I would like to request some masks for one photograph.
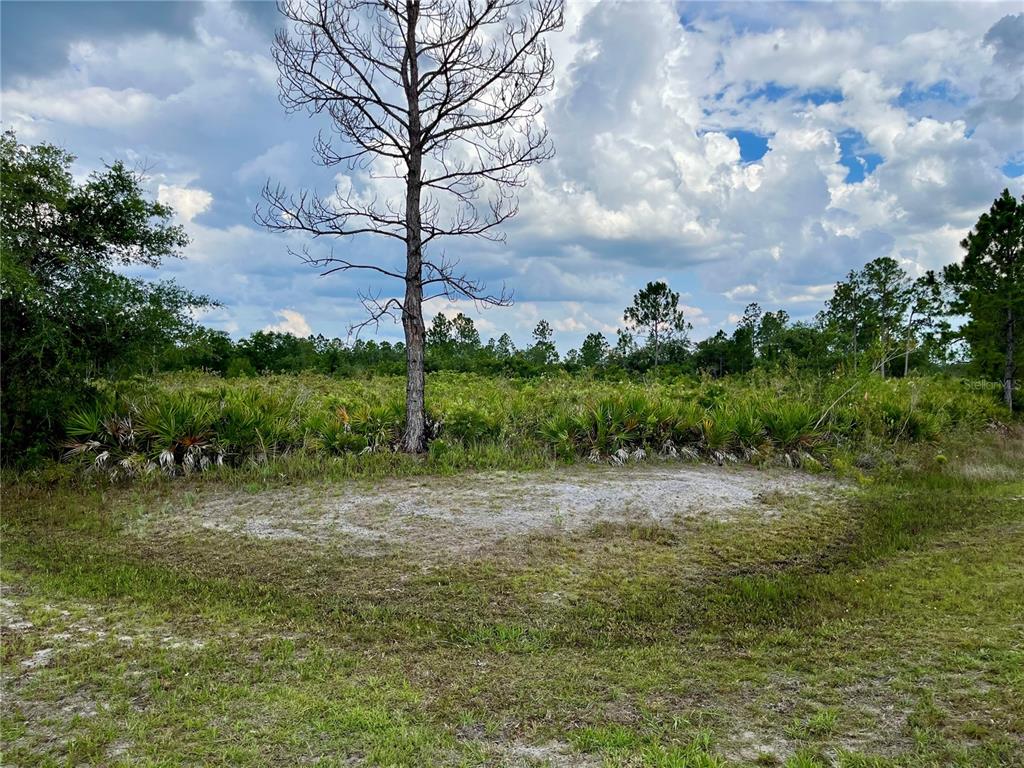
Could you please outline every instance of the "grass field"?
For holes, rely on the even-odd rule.
[[[7,481],[3,517],[3,762],[10,765],[722,766],[726,765],[985,766],[1024,764],[1024,441],[1015,428],[950,430],[918,440],[896,441],[860,469],[840,440],[816,445],[826,460],[849,456],[852,463],[813,494],[780,489],[764,500],[774,511],[623,521],[503,538],[467,553],[426,556],[413,539],[372,553],[351,547],[351,538],[263,537],[192,524],[202,511],[224,498],[299,507],[304,492],[327,493],[344,473],[368,493],[388,494],[394,472],[429,472],[436,494],[467,480],[436,475],[453,468],[435,457],[410,466],[388,454],[335,459],[333,474],[300,454],[249,468],[130,484]],[[553,451],[533,461],[556,479],[564,472]],[[509,481],[509,499],[530,491],[527,473]],[[705,472],[796,473],[800,470],[704,468]],[[600,471],[632,479],[640,469],[630,466]],[[915,404],[938,398],[917,392]]]

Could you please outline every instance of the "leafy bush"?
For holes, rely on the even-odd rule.
[[[818,424],[822,415],[820,410],[805,402],[793,401],[775,402],[762,410],[761,417],[765,424],[766,432],[773,443],[784,450],[807,450],[817,445],[824,436]]]
[[[442,434],[451,439],[460,440],[464,442],[478,442],[486,440],[496,440],[500,435],[503,427],[500,412],[489,413],[482,407],[460,403],[442,415]]]

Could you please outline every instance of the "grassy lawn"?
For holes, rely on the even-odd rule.
[[[3,762],[8,765],[669,766],[768,765],[923,766],[1024,765],[1024,439],[992,433],[958,446],[922,446],[823,500],[794,495],[771,520],[752,514],[725,522],[693,517],[671,525],[600,525],[590,530],[505,542],[469,559],[425,560],[409,547],[371,558],[325,543],[262,540],[182,526],[140,527],[138,520],[155,512],[172,516],[226,481],[193,479],[91,489],[7,484],[3,518]]]

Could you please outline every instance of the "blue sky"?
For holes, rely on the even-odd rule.
[[[477,311],[473,306],[435,301],[425,311],[472,314],[485,338],[507,331],[522,344],[539,318],[550,320],[563,351],[594,330],[613,334],[633,293],[649,280],[666,279],[678,292],[697,339],[729,327],[750,300],[801,318],[813,316],[843,274],[880,255],[894,256],[914,274],[958,259],[958,240],[1004,187],[1024,192],[1024,9],[1019,3],[687,3],[649,2],[567,2],[565,31],[551,38],[557,82],[543,109],[558,155],[532,174],[504,244],[470,241],[449,244],[447,252],[494,287],[504,282],[516,295],[514,307]],[[168,263],[160,272],[225,303],[202,320],[237,337],[263,327],[343,336],[362,311],[356,293],[371,287],[393,296],[397,285],[369,285],[361,273],[322,278],[287,253],[302,240],[259,230],[251,217],[266,179],[328,191],[338,183],[384,194],[366,174],[335,175],[310,163],[312,139],[327,122],[281,108],[269,46],[278,18],[271,2],[3,2],[0,120],[25,142],[52,141],[78,154],[78,175],[116,158],[146,167],[150,192],[175,206],[193,241],[183,261]],[[365,237],[335,244],[336,250],[389,264],[401,263],[394,245]],[[401,327],[381,325],[379,336],[398,339]]]

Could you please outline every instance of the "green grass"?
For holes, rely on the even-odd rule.
[[[770,522],[753,513],[727,523],[690,519],[669,526],[604,524],[589,531],[510,542],[468,559],[425,561],[406,551],[373,558],[310,542],[270,542],[184,527],[139,528],[138,518],[158,511],[172,517],[226,487],[222,481],[189,478],[124,486],[6,485],[2,535],[5,622],[16,622],[3,638],[4,692],[0,722],[5,765],[273,765],[477,766],[574,765],[617,766],[987,766],[1019,764],[1024,753],[1024,570],[1024,441],[990,432],[940,445],[910,445],[825,504],[793,495]]]

